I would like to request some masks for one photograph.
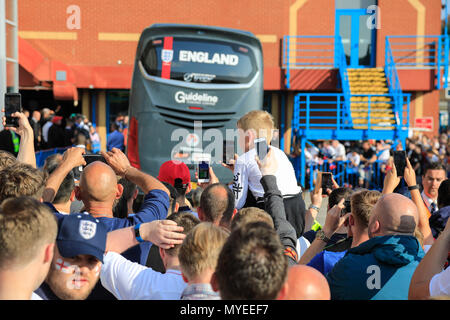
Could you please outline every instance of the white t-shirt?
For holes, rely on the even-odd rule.
[[[345,161],[346,159],[346,152],[345,148],[343,144],[338,144],[337,148],[335,148],[335,152],[333,156],[333,159],[340,157],[342,157],[342,160]]]
[[[262,176],[255,159],[257,149],[253,148],[239,157],[235,164],[233,182],[230,187],[235,196],[235,207],[240,210],[244,205],[246,201],[249,188],[255,198],[262,198],[264,195],[264,190],[260,182]],[[278,168],[276,174],[278,188],[281,192],[283,196],[296,195],[302,191],[298,185],[293,167],[286,155],[283,151],[273,146],[269,146],[273,151],[278,163]]]
[[[390,156],[390,154],[389,149],[386,149],[382,151],[377,151],[377,160],[383,161],[386,162],[389,160]]]
[[[100,279],[103,286],[115,296],[118,300],[179,300],[183,291],[187,285],[182,278],[181,271],[177,270],[167,270],[165,274],[160,273],[152,269],[130,261],[119,254],[112,252],[108,252],[104,257],[104,263],[101,270]]]
[[[43,300],[39,295],[33,292],[32,293],[31,300]]]
[[[49,128],[53,125],[52,121],[48,121],[43,125],[42,130],[42,135],[45,142],[48,142],[48,134]]]
[[[430,296],[450,295],[450,267],[449,267],[438,274],[434,275],[431,280],[429,286]]]
[[[352,167],[358,167],[360,163],[360,155],[356,153],[356,154],[354,157],[351,151],[350,153],[347,154],[347,160],[355,162],[354,163],[354,165],[350,163],[349,166]]]

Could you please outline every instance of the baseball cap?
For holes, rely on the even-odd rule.
[[[52,120],[53,123],[55,123],[62,120],[64,118],[61,116],[54,116]]]
[[[175,185],[175,179],[181,179],[182,184],[186,184],[190,183],[190,173],[189,169],[185,163],[180,161],[174,160],[170,160],[162,164],[159,171],[158,180],[163,181],[161,182],[166,182],[173,186]]]
[[[58,222],[58,233],[56,243],[61,256],[69,258],[79,255],[91,255],[95,257],[103,263],[103,256],[105,252],[107,233],[106,226],[97,219],[85,212],[86,213],[71,214],[60,218]]]

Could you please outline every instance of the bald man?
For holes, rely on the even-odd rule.
[[[124,153],[115,148],[110,151],[102,154],[108,164],[98,161],[91,163],[83,169],[79,185],[75,189],[76,198],[83,202],[85,211],[89,213],[107,226],[108,231],[119,229],[155,220],[162,220],[166,218],[169,205],[169,190],[157,179],[132,167]],[[139,186],[146,195],[140,211],[132,217],[122,219],[113,217],[113,207],[116,200],[121,198],[123,191],[123,186],[117,183],[117,176],[123,177]],[[49,177],[44,195],[44,201],[49,202],[53,200],[55,190],[57,191],[64,177],[75,167],[86,164],[83,157],[85,151],[81,148],[72,148],[67,150],[59,167]],[[123,254],[130,260],[145,265],[151,243],[144,243],[138,247],[132,248]]]
[[[317,270],[311,267],[303,265],[297,265],[289,268],[288,277],[279,295],[278,300],[330,300],[330,290],[326,278]]]
[[[105,225],[108,231],[120,229],[156,220],[166,219],[169,206],[169,190],[157,179],[131,166],[125,154],[118,149],[114,148],[110,151],[102,154],[108,164],[98,161],[90,164],[83,169],[79,185],[75,189],[76,198],[83,202],[85,211],[89,213]],[[142,205],[140,211],[131,217],[121,219],[113,217],[113,208],[115,201],[121,197],[123,192],[123,186],[118,183],[117,175],[138,185],[146,195]],[[87,164],[82,156],[85,152],[83,148],[70,148],[64,154],[60,166],[49,176],[43,198],[46,203],[51,203],[64,178],[72,169]],[[130,261],[145,265],[152,242],[143,242],[121,254]],[[87,299],[109,299],[114,298],[98,285]],[[59,219],[61,216],[51,204],[49,205]]]
[[[208,186],[202,193],[200,200],[200,205],[197,210],[199,218],[202,222],[208,222],[225,227],[229,230],[232,218],[237,211],[235,208],[235,198],[232,192],[227,185],[220,183],[215,183]]]
[[[346,254],[326,276],[331,290],[331,299],[336,300],[407,300],[410,281],[415,269],[424,255],[422,248],[414,234],[418,221],[418,210],[414,203],[409,199],[399,194],[392,193],[382,196],[374,207],[370,217],[368,229],[369,239],[358,246],[349,250]]]

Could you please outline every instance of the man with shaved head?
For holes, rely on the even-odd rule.
[[[201,221],[210,222],[216,225],[229,229],[233,215],[238,211],[235,208],[235,199],[233,194],[229,187],[221,183],[216,183],[208,186],[202,193],[200,200],[200,205],[198,208],[198,216]]]
[[[423,249],[414,235],[419,218],[418,209],[411,200],[399,194],[392,193],[382,196],[374,207],[370,216],[368,228],[369,239],[358,246],[349,250],[345,256],[335,266],[327,276],[331,292],[331,299],[336,300],[348,299],[353,300],[407,300],[410,281],[415,270],[424,255]]]
[[[278,300],[330,300],[330,290],[326,278],[317,270],[311,267],[303,265],[297,265],[289,268],[287,279],[279,295]]]
[[[133,167],[123,152],[115,148],[110,151],[102,154],[107,163],[96,161],[84,167],[80,180],[79,186],[75,187],[75,194],[77,199],[83,202],[85,211],[89,213],[107,226],[108,231],[129,227],[141,223],[150,222],[154,220],[162,220],[166,218],[169,205],[169,191],[162,183],[155,178]],[[139,186],[146,195],[140,211],[131,217],[122,219],[113,217],[113,208],[115,200],[122,196],[123,186],[118,183],[117,176],[123,177]],[[58,190],[64,177],[75,167],[85,163],[82,156],[85,151],[81,148],[71,148],[64,154],[62,162],[49,178],[44,195],[45,202],[52,202],[54,195],[51,190]],[[123,255],[130,260],[145,265],[150,244],[146,243],[131,249]]]
[[[131,166],[129,161],[124,153],[118,149],[114,148],[110,152],[101,152],[107,163],[96,161],[84,167],[79,184],[75,189],[76,198],[84,203],[84,210],[97,219],[106,226],[107,231],[111,231],[132,226],[138,226],[142,223],[165,219],[169,208],[169,190],[157,179]],[[123,191],[123,186],[118,184],[117,175],[138,185],[146,195],[142,204],[140,211],[131,217],[121,219],[113,217],[113,208],[115,200],[121,198]],[[73,168],[86,164],[83,157],[84,149],[80,148],[71,148],[64,154],[62,162],[49,178],[44,193],[44,201],[48,202],[52,201],[64,178]],[[145,266],[151,245],[151,242],[144,242],[124,252],[123,256],[129,260]],[[100,293],[98,299],[105,298]],[[93,295],[97,297],[97,293],[95,289]]]

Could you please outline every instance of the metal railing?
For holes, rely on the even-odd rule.
[[[39,151],[35,153],[36,160],[36,164],[38,168],[44,167],[43,166],[44,164],[46,159],[50,156],[57,153],[62,154],[69,148],[67,147],[63,147],[65,148],[60,148],[44,150]]]
[[[342,39],[339,35],[335,40],[335,46],[336,56],[335,63],[339,71],[340,79],[342,90],[344,97],[345,110],[343,115],[348,124],[352,124],[352,119],[351,115],[350,102],[351,93],[348,75],[348,69],[346,57],[343,44]]]
[[[436,73],[437,81],[436,88],[441,89],[442,78],[444,78],[443,88],[447,88],[447,82],[449,59],[449,35],[437,35],[415,36],[387,36],[385,53],[386,59],[386,67],[389,63],[397,68],[416,69],[436,69]],[[388,62],[388,54],[390,56]]]
[[[286,70],[286,87],[290,89],[290,69],[332,69],[336,67],[335,62],[335,36],[283,36],[283,51],[282,68]]]
[[[381,191],[383,189],[383,185],[385,173],[385,167],[386,161],[378,160],[366,167],[362,165],[356,167],[352,165],[350,161],[335,161],[331,162],[328,160],[324,160],[319,163],[309,163],[309,170],[308,175],[309,179],[308,184],[310,190],[314,190],[314,183],[317,177],[317,172],[331,172],[337,184],[342,187],[349,187],[353,188],[361,186],[373,190],[377,190]],[[360,174],[362,170],[364,173]]]
[[[385,72],[389,88],[389,93],[392,95],[394,103],[394,111],[397,112],[401,107],[401,101],[403,94],[400,83],[396,67],[395,59],[392,53],[392,49],[389,41],[389,37],[386,37],[385,44]]]
[[[379,113],[388,112],[380,107],[386,102],[384,101],[378,101],[378,97],[392,98],[390,94],[355,94],[351,97],[359,97],[365,100],[363,103],[367,103],[367,109],[353,112],[367,112],[367,116],[352,117],[353,122],[349,122],[344,115],[347,110],[344,93],[298,93],[294,99],[294,107],[292,121],[292,134],[299,129],[325,129],[344,130],[353,129],[356,127],[369,130],[374,129],[381,129],[384,127],[393,127],[397,130],[408,130],[409,126],[409,116],[410,94],[403,94],[400,96],[401,100],[399,103],[400,107],[394,111],[392,118],[386,119],[386,116],[380,116]],[[395,120],[395,123],[376,123],[381,121],[377,120]],[[358,119],[367,121],[354,121]]]

